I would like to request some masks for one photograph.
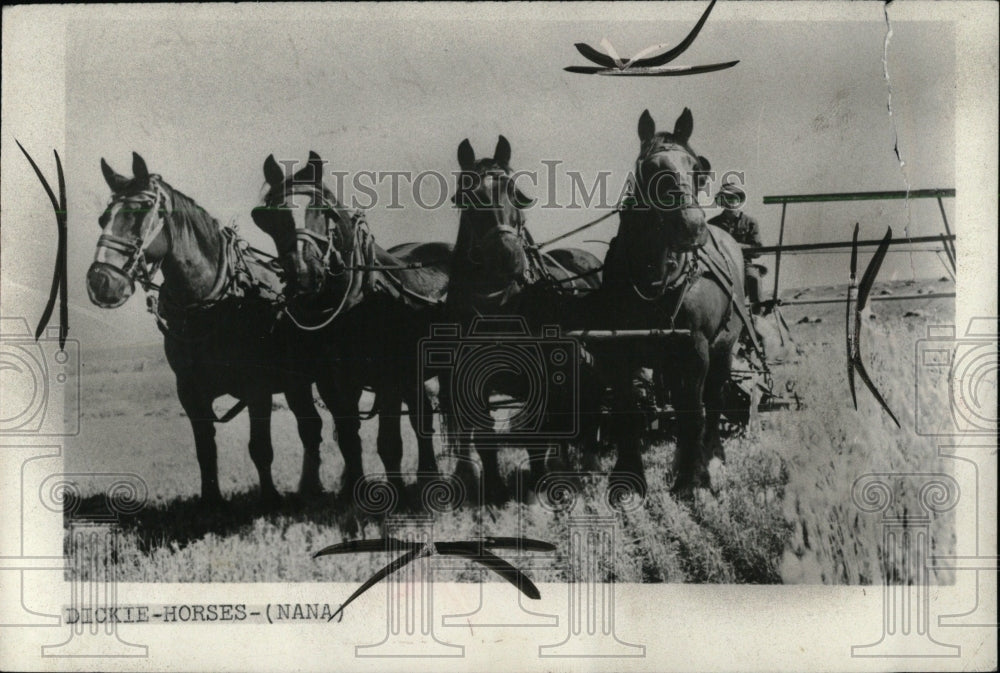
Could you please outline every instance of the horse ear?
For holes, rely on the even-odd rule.
[[[115,172],[106,162],[103,157],[101,160],[101,167],[103,175],[108,185],[112,192],[117,193],[123,190],[125,186],[129,183],[129,179]]]
[[[519,189],[515,187],[514,192],[514,206],[519,209],[524,209],[534,205],[536,200],[526,195]]]
[[[265,178],[268,184],[273,187],[281,184],[284,180],[284,170],[278,165],[272,153],[266,159],[263,166],[263,170]]]
[[[644,143],[650,139],[655,135],[655,122],[646,108],[640,117],[638,124],[638,134],[640,141]]]
[[[509,166],[511,155],[511,147],[509,142],[503,135],[499,135],[497,144],[494,153],[494,160],[498,163],[504,166]]]
[[[464,139],[458,148],[458,162],[460,167],[464,170],[473,170],[475,163],[475,153],[468,139]]]
[[[693,116],[690,110],[685,107],[683,111],[676,121],[673,133],[675,140],[682,143],[686,143],[691,137],[693,129]]]
[[[149,180],[149,173],[144,159],[137,153],[133,151],[133,161],[132,170],[135,180],[141,184],[143,184]]]
[[[315,184],[319,187],[322,187],[323,181],[323,168],[325,163],[320,156],[314,151],[310,150],[308,162],[312,169],[312,173]]]

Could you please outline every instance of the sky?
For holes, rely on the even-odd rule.
[[[4,171],[17,170],[22,189],[5,192],[2,262],[3,296],[24,302],[37,317],[47,290],[56,240],[46,199],[23,159],[8,156],[12,137],[33,137],[29,150],[52,176],[51,146],[63,146],[70,216],[69,284],[74,337],[101,343],[143,343],[159,339],[140,293],[113,314],[90,305],[83,280],[100,231],[96,222],[110,196],[98,164],[103,156],[119,173],[130,174],[132,151],[142,154],[150,170],[190,196],[223,223],[235,221],[252,244],[268,249],[270,241],[249,219],[263,182],[262,163],[270,152],[280,159],[302,160],[314,149],[338,171],[437,171],[449,176],[457,168],[456,147],[468,137],[479,155],[490,155],[501,132],[511,141],[513,168],[539,172],[539,185],[524,190],[544,200],[551,191],[545,162],[558,161],[556,195],[568,201],[570,169],[590,179],[607,171],[612,201],[638,155],[637,120],[647,108],[661,130],[669,130],[685,106],[695,116],[691,145],[720,171],[743,171],[749,200],[745,210],[759,221],[764,245],[777,244],[780,207],[761,203],[765,195],[954,187],[955,176],[955,35],[948,23],[894,21],[889,42],[881,3],[862,3],[852,21],[805,21],[808,5],[788,3],[784,20],[749,21],[745,9],[721,3],[678,66],[740,59],[729,71],[677,78],[611,78],[566,73],[563,66],[586,63],[572,45],[581,41],[597,46],[605,36],[625,55],[657,43],[677,44],[704,11],[701,3],[667,3],[643,8],[643,20],[628,20],[615,8],[575,12],[570,4],[533,8],[534,18],[495,8],[492,20],[474,14],[461,19],[417,7],[341,11],[336,7],[270,9],[229,6],[225,19],[181,8],[131,12],[127,21],[106,10],[71,21],[65,33],[65,136],[49,141],[4,121]],[[856,220],[864,238],[879,238],[887,227],[916,236],[941,232],[941,216],[934,200],[789,206],[785,243],[847,240]],[[377,241],[386,247],[409,240],[454,240],[459,214],[448,207],[420,209],[404,188],[397,208],[388,208],[390,185],[385,181],[367,218]],[[782,287],[845,282],[847,257],[826,255],[782,259]],[[597,208],[529,209],[526,222],[537,240],[544,240],[604,214]],[[945,273],[935,255],[891,256],[881,278],[937,277]],[[615,217],[568,241],[602,255],[617,223]]]

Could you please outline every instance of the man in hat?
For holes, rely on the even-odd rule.
[[[709,224],[714,225],[726,231],[740,244],[745,247],[762,247],[757,221],[741,211],[746,199],[746,193],[734,183],[724,183],[720,189],[715,200],[722,209],[721,213],[709,220]],[[758,265],[751,261],[760,255],[744,255],[745,269],[745,285],[752,312],[758,312],[760,303],[760,274]]]

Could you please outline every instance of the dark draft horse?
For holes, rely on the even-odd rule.
[[[510,169],[511,145],[501,134],[492,157],[477,159],[468,138],[458,146],[459,182],[454,202],[462,210],[452,259],[447,301],[448,319],[460,325],[464,336],[468,336],[473,319],[486,316],[517,316],[523,319],[532,335],[538,337],[543,326],[558,325],[565,331],[584,325],[581,299],[600,284],[600,260],[585,250],[566,248],[544,253],[539,250],[526,227],[524,210],[534,202],[517,188]],[[470,442],[475,444],[481,460],[483,487],[488,500],[499,503],[509,497],[499,475],[497,448],[503,437],[486,429],[477,429],[454,436],[460,456],[468,456]],[[524,377],[497,375],[484,382],[491,390],[480,391],[487,399],[491,392],[524,399]],[[530,488],[544,475],[547,447],[528,447]],[[442,382],[443,427],[450,431],[455,422],[455,395],[460,393]],[[598,413],[582,413],[579,407],[568,411],[576,414],[579,425],[578,440],[597,435]],[[587,410],[599,405],[600,392],[580,381],[579,405]],[[547,434],[544,426],[539,429],[540,436]]]
[[[397,499],[404,495],[401,467],[403,447],[400,431],[401,405],[405,400],[418,445],[418,484],[425,487],[439,473],[433,447],[433,411],[418,365],[418,341],[425,336],[447,288],[450,246],[444,243],[404,244],[387,251],[376,245],[361,211],[345,207],[323,181],[323,160],[313,152],[304,168],[288,176],[271,154],[262,166],[267,185],[261,203],[252,212],[253,221],[273,239],[286,277],[287,318],[295,327],[304,356],[299,364],[314,375],[321,396],[333,416],[346,467],[340,496],[365,496],[354,492],[363,478],[359,401],[365,387],[374,390],[379,421],[377,449]]]
[[[677,120],[672,133],[658,132],[648,111],[642,112],[637,128],[642,147],[635,167],[634,193],[623,205],[619,229],[606,255],[602,288],[594,298],[594,327],[620,329],[675,329],[688,331],[665,340],[634,343],[595,355],[613,389],[613,419],[618,458],[612,474],[612,486],[644,494],[647,486],[640,451],[645,425],[639,402],[638,371],[644,366],[662,372],[677,414],[677,448],[673,492],[687,495],[697,488],[710,486],[708,466],[713,455],[724,459],[719,425],[724,403],[723,391],[729,380],[733,347],[744,326],[740,315],[744,302],[742,253],[738,244],[725,232],[708,224],[696,197],[708,178],[709,162],[691,149],[689,142],[693,128],[693,116],[686,107]]]
[[[270,428],[272,393],[283,392],[297,420],[300,437],[305,447],[300,492],[306,494],[319,491],[321,422],[313,403],[310,377],[289,377],[289,353],[277,321],[276,301],[283,289],[275,271],[249,254],[245,243],[230,229],[224,228],[189,197],[174,188],[157,175],[150,174],[142,157],[133,153],[133,179],[117,174],[102,158],[101,167],[113,197],[99,220],[102,231],[98,240],[95,258],[87,273],[87,287],[91,302],[106,309],[123,305],[134,292],[137,281],[148,290],[158,269],[162,269],[163,279],[154,311],[164,338],[165,354],[176,377],[178,398],[191,423],[201,475],[201,499],[207,503],[220,503],[213,401],[224,393],[237,398],[248,408],[250,417],[249,452],[259,473],[261,499],[270,506],[281,500],[270,473],[273,456]]]

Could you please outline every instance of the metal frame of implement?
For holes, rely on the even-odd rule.
[[[846,357],[848,381],[854,405],[857,410],[855,372],[859,376],[884,410],[899,428],[901,424],[866,371],[860,352],[862,313],[870,300],[921,300],[955,297],[955,292],[904,295],[881,297],[869,297],[875,278],[886,255],[893,244],[910,244],[940,243],[942,248],[925,250],[929,252],[945,251],[948,261],[947,270],[953,279],[957,270],[955,242],[943,203],[943,198],[955,198],[955,189],[924,189],[920,190],[836,193],[776,196],[764,196],[764,205],[778,204],[782,206],[778,245],[744,249],[746,254],[775,254],[774,284],[771,304],[776,307],[782,305],[802,305],[845,302]],[[855,224],[851,242],[826,242],[785,246],[783,240],[788,204],[880,200],[936,198],[943,223],[943,233],[935,236],[911,237],[893,240],[890,227],[882,239],[858,241],[860,223]],[[779,299],[780,283],[780,262],[782,253],[818,253],[850,247],[851,253],[848,293],[845,299],[806,300],[784,302]],[[858,248],[873,246],[877,248],[858,285],[856,280]],[[909,248],[899,252],[920,252],[920,248]]]
[[[788,204],[881,200],[936,199],[942,217],[943,231],[940,235],[901,238],[890,240],[887,246],[940,243],[948,259],[946,269],[953,278],[957,269],[955,245],[956,236],[951,231],[943,203],[943,198],[955,198],[955,189],[940,188],[903,191],[854,192],[813,194],[764,196],[763,205],[781,205],[778,245],[744,249],[745,254],[775,254],[774,282],[771,304],[799,305],[838,302],[844,300],[779,301],[781,257],[783,253],[796,253],[807,254],[845,248],[882,246],[884,240],[839,241],[789,245],[783,245],[787,208]],[[885,297],[870,297],[872,301],[939,298],[954,297],[956,293],[938,293],[925,295],[916,294]],[[928,248],[926,252],[938,252],[936,248]],[[916,252],[916,250],[902,250],[899,252]],[[896,252],[890,248],[886,252]]]

